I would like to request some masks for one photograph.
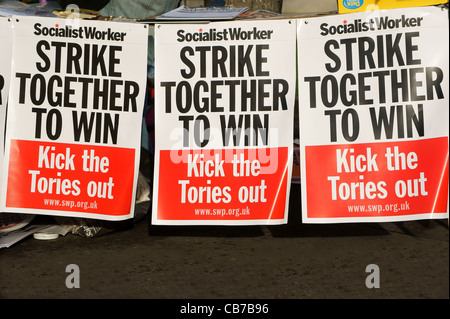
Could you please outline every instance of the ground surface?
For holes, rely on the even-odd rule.
[[[0,250],[0,298],[123,298],[127,299],[186,298],[316,299],[393,298],[399,299],[422,298],[449,298],[449,232],[447,220],[432,220],[397,223],[361,224],[308,225],[292,220],[288,225],[268,227],[174,227],[149,229],[146,218],[130,229],[114,232],[95,238],[86,238],[70,234],[52,241],[41,241],[30,237],[12,247]],[[78,265],[80,272],[80,288],[66,288],[66,267],[69,263]],[[378,265],[380,272],[380,288],[367,289],[365,282],[368,275],[365,267],[370,264]],[[299,209],[291,203],[291,210]],[[299,192],[294,185],[292,192]]]

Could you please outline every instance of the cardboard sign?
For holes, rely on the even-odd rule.
[[[448,12],[434,7],[378,11],[298,20],[299,101],[302,191],[302,216],[305,223],[393,221],[433,218],[448,218],[448,181],[449,87]]]
[[[156,149],[152,223],[156,225],[228,225],[281,224],[287,221],[287,203],[292,172],[293,132],[293,113],[295,98],[295,21],[282,21],[222,22],[205,24],[173,25],[156,25],[155,36],[156,81],[155,88],[156,107],[155,116],[155,127]]]
[[[5,161],[2,186],[2,204],[6,211],[14,212],[83,217],[112,220],[119,220],[134,217],[134,199],[139,163],[141,124],[146,83],[147,41],[147,27],[143,25],[65,19],[17,17],[12,19],[14,25],[11,82],[7,124]]]

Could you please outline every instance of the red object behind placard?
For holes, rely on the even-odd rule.
[[[118,216],[129,214],[132,201],[134,174],[135,151],[132,149],[90,145],[84,145],[16,140],[12,140],[11,143],[8,176],[8,185],[6,199],[6,207],[25,208],[59,211],[73,211]]]

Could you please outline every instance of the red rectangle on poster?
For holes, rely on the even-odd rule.
[[[158,198],[158,220],[226,220],[230,221],[249,220],[277,220],[285,218],[288,171],[288,147],[279,148],[253,149],[196,150],[176,151],[165,150],[160,152],[160,166]]]

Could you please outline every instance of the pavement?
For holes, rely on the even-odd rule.
[[[29,237],[11,247],[0,250],[0,299],[159,299],[261,299],[284,300],[321,299],[449,299],[449,233],[448,220],[427,220],[396,223],[302,224],[299,218],[300,185],[293,185],[291,192],[290,219],[288,225],[231,227],[211,226],[192,227],[178,226],[149,226],[149,215],[135,224],[97,237],[87,238],[70,233],[53,240],[39,240]],[[136,209],[146,212],[149,206],[148,202],[139,204]]]

